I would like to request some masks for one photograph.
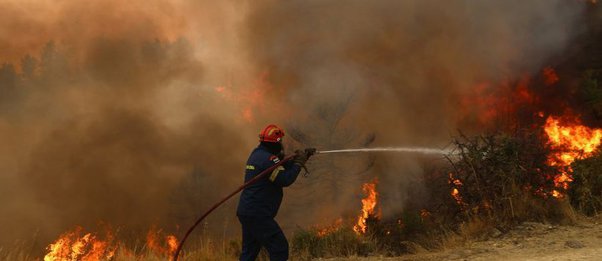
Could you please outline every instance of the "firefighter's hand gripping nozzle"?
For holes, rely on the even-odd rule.
[[[294,163],[298,165],[305,171],[304,176],[305,177],[309,176],[309,172],[305,165],[307,161],[311,156],[315,154],[317,150],[314,148],[307,148],[304,150],[297,150],[295,151],[295,155],[293,159]]]
[[[305,152],[308,156],[308,158],[312,156],[317,153],[317,149],[315,148],[307,148],[306,147]]]

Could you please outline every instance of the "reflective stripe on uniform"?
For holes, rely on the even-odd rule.
[[[255,170],[255,167],[252,165],[246,165],[246,169],[249,170]]]
[[[280,172],[280,171],[285,170],[283,166],[278,166],[272,173],[270,177],[270,181],[274,182],[274,181]]]

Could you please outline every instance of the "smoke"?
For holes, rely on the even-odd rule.
[[[99,221],[130,229],[145,229],[156,223],[174,231],[176,223],[189,224],[201,209],[174,207],[181,201],[189,200],[190,195],[177,194],[177,188],[197,169],[202,170],[203,182],[212,182],[196,188],[204,194],[195,200],[206,206],[242,180],[241,169],[247,153],[254,145],[258,126],[246,123],[238,114],[239,106],[227,103],[215,90],[216,86],[227,85],[232,77],[226,73],[245,63],[233,60],[238,55],[235,38],[225,36],[222,32],[235,29],[236,19],[232,3],[151,1],[107,1],[88,3],[77,1],[43,2],[5,1],[0,3],[0,18],[6,26],[0,32],[0,55],[3,64],[0,69],[0,131],[3,145],[0,150],[1,176],[0,222],[4,228],[0,240],[4,245],[35,237],[43,246],[64,231],[78,225],[92,229]]]
[[[255,5],[249,16],[247,38],[252,62],[259,68],[266,68],[270,73],[270,82],[287,90],[282,96],[293,109],[289,126],[303,143],[326,149],[395,145],[444,147],[457,129],[470,130],[480,126],[460,125],[473,104],[462,104],[463,97],[472,92],[479,83],[492,81],[491,87],[502,81],[512,81],[526,73],[535,73],[553,56],[561,52],[578,32],[579,16],[584,6],[580,1],[552,1],[320,1],[265,1]],[[382,195],[383,214],[388,217],[402,209],[409,190],[419,185],[422,165],[438,159],[393,155],[335,155],[314,160],[314,181],[304,181],[293,189],[289,205],[299,209],[308,201],[316,204],[316,212],[289,210],[283,220],[293,220],[307,226],[320,220],[332,220],[344,213],[360,208],[359,192],[361,182],[369,181],[373,176],[380,176],[378,188]]]
[[[523,73],[536,70],[564,48],[574,36],[583,3],[576,1],[313,1],[255,1],[243,4],[238,1],[112,1],[4,1],[0,2],[0,63],[0,134],[2,145],[0,149],[0,222],[7,228],[0,239],[3,244],[37,235],[44,243],[77,224],[86,226],[101,221],[127,227],[142,227],[157,223],[187,225],[207,206],[241,183],[244,160],[256,142],[256,132],[267,123],[284,123],[289,148],[305,145],[326,149],[369,146],[445,146],[463,116],[459,100],[479,82],[512,79]],[[310,165],[312,177],[300,180],[287,193],[279,219],[289,231],[295,224],[306,225],[343,215],[354,215],[359,203],[360,183],[379,175],[385,215],[401,209],[407,187],[416,185],[424,158],[394,155],[338,155],[316,157]],[[229,203],[212,222],[234,215],[235,203]]]

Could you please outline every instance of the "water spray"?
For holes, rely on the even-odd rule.
[[[237,189],[215,204],[210,208],[199,218],[196,221],[187,231],[179,242],[171,260],[173,261],[177,261],[180,253],[186,240],[194,229],[211,213],[229,199],[244,189],[271,173],[275,169],[294,158],[293,156],[286,157],[276,164],[258,174],[253,178],[242,185]],[[323,154],[344,153],[371,152],[386,152],[409,153],[413,153],[437,155],[447,155],[452,153],[451,151],[433,148],[417,147],[382,147],[378,148],[370,148],[348,149],[317,151],[313,148],[304,150],[308,156]]]
[[[322,151],[317,151],[316,154],[340,153],[368,152],[404,152],[408,153],[431,154],[439,154],[443,155],[451,153],[451,151],[439,149],[420,147],[381,147],[377,148],[371,148],[349,149],[332,150]]]

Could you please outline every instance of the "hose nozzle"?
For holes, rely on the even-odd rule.
[[[307,148],[305,149],[305,153],[308,157],[308,158],[315,154],[319,153],[318,152],[316,148]]]

